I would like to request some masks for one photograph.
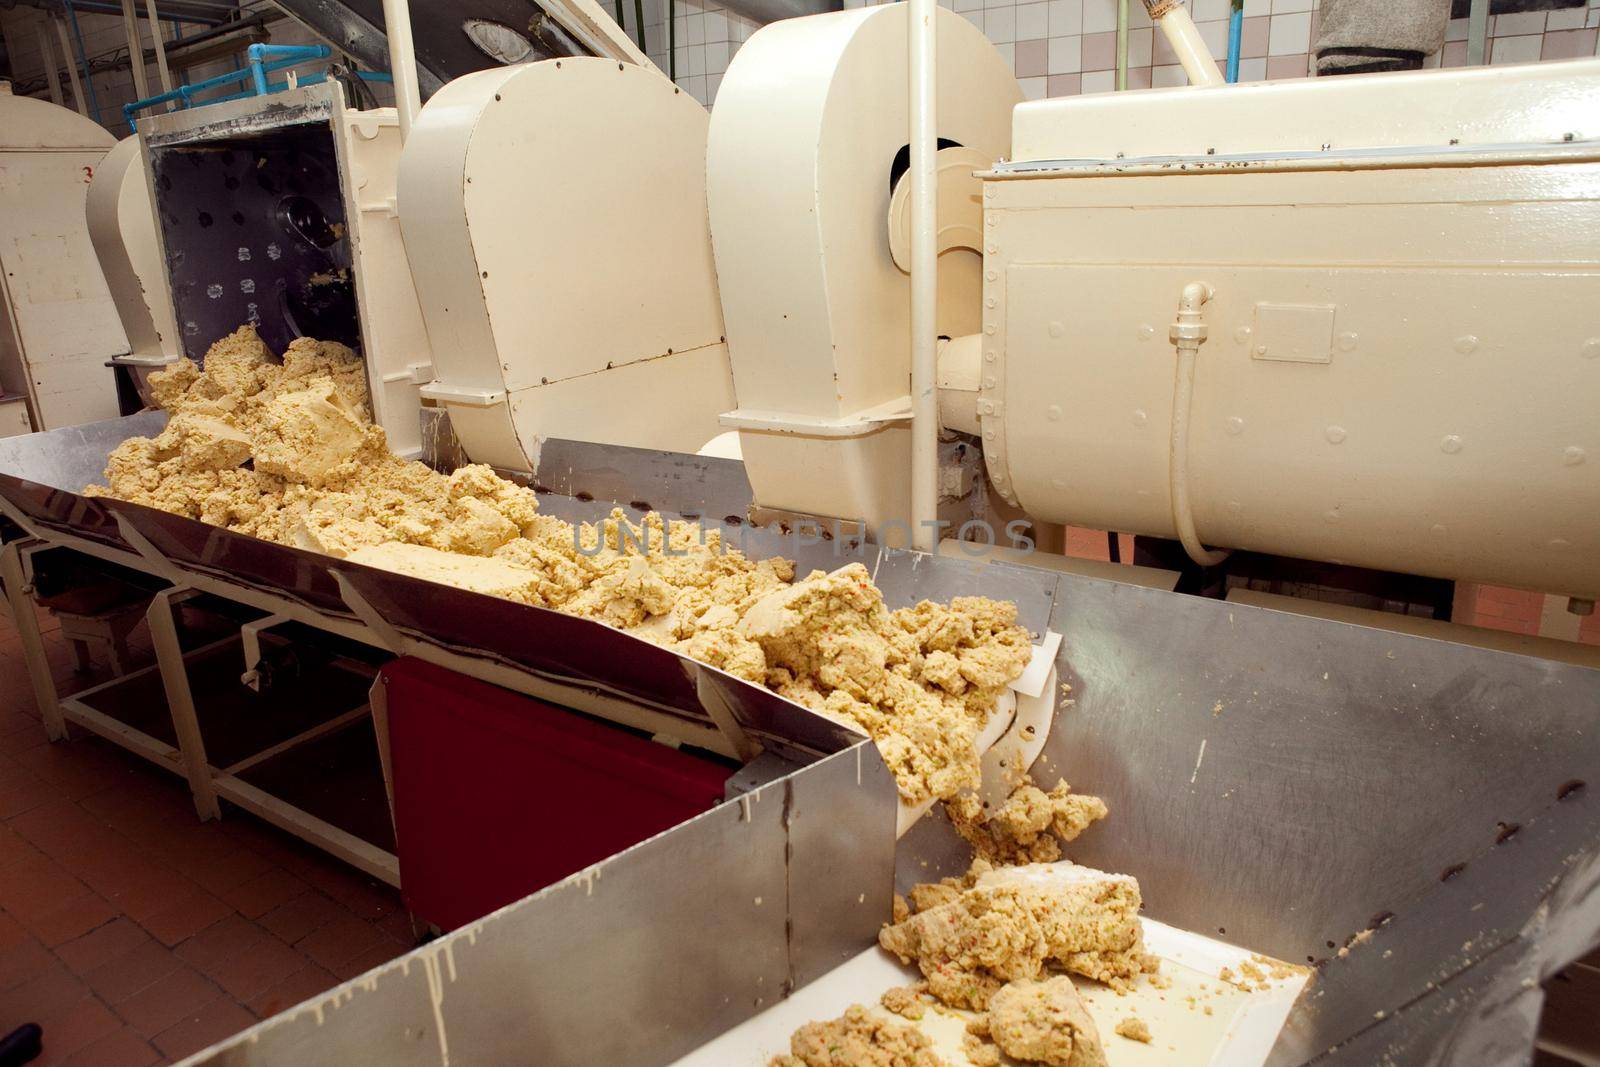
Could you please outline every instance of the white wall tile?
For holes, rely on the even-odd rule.
[[[1240,82],[1263,81],[1266,76],[1266,57],[1256,57],[1254,58],[1240,58]]]
[[[1226,56],[1227,44],[1227,22],[1209,21],[1197,23],[1197,29],[1201,38],[1220,65]]]
[[[1185,86],[1189,83],[1181,65],[1163,65],[1152,68],[1152,86],[1157,88]]]
[[[1266,16],[1271,13],[1271,0],[1244,0],[1244,16],[1248,18],[1253,17]]]
[[[980,9],[960,12],[961,16],[970,22],[981,31],[984,29],[984,11]]]
[[[1546,11],[1530,11],[1496,16],[1491,21],[1490,34],[1496,38],[1521,35],[1540,34],[1545,31]]]
[[[1288,55],[1307,52],[1309,48],[1311,15],[1307,13],[1273,15],[1270,23],[1269,56]]]
[[[1567,8],[1549,11],[1545,28],[1547,32],[1556,32],[1583,28],[1587,13],[1586,8]]]
[[[982,10],[983,4],[982,0],[955,0],[953,9],[958,12],[964,12],[978,10]]]
[[[723,79],[723,74],[712,74],[706,76],[706,80],[707,106],[713,106],[718,90]]]
[[[994,43],[995,49],[1005,61],[1008,67],[1014,68],[1014,45],[1012,42]]]
[[[1023,92],[1025,99],[1032,100],[1042,99],[1046,96],[1048,78],[1044,77],[1019,78],[1019,85]]]
[[[1087,33],[1104,32],[1117,29],[1117,0],[1083,0],[1082,32]]]
[[[1049,55],[1048,74],[1065,74],[1076,73],[1081,70],[1081,36],[1054,38],[1049,39]]]
[[[1152,27],[1142,29],[1130,29],[1127,36],[1128,56],[1128,64],[1130,68],[1150,65],[1152,61],[1153,37],[1154,31]]]
[[[706,44],[705,70],[708,75],[724,73],[727,69],[729,58],[728,43],[723,41]]]
[[[990,41],[997,44],[1015,41],[1016,7],[1004,7],[1002,8],[990,8],[985,11],[984,30]]]
[[[1049,20],[1049,28],[1048,33],[1050,37],[1072,35],[1082,33],[1083,13],[1083,0],[1049,0],[1048,6]]]
[[[704,14],[697,13],[687,16],[684,35],[682,39],[690,46],[696,46],[705,44],[705,31]]]
[[[1534,62],[1539,60],[1542,51],[1543,37],[1537,33],[1523,36],[1497,37],[1492,42],[1491,57],[1490,62],[1495,65]]]
[[[1315,0],[1271,0],[1271,9],[1273,14],[1304,12],[1311,11],[1316,7]]]
[[[1115,71],[1093,71],[1082,74],[1081,92],[1085,94],[1109,92],[1115,89]]]
[[[728,23],[726,15],[720,11],[704,14],[703,32],[706,44],[728,40]]]
[[[1448,20],[1445,39],[1447,42],[1464,41],[1468,39],[1470,20],[1466,18]]]
[[[1192,16],[1197,22],[1229,19],[1231,10],[1231,0],[1193,0],[1191,7]]]
[[[1020,4],[1016,9],[1015,39],[1019,41],[1042,39],[1050,36],[1049,21],[1049,9],[1045,2]]]

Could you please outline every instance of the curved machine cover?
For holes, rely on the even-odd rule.
[[[446,406],[463,445],[474,460],[513,470],[534,471],[541,439],[552,437],[693,452],[718,432],[717,415],[734,406],[705,207],[706,110],[657,72],[608,60],[580,57],[471,74],[447,85],[426,105],[401,156],[398,195],[404,238],[434,353],[436,380],[423,394]]]
[[[890,194],[909,138],[906,5],[895,4],[785,21],[763,28],[743,47],[721,84],[712,120],[707,162],[712,231],[740,411],[727,421],[740,429],[743,454],[758,505],[878,524],[907,514],[909,499],[909,435],[903,420],[909,377],[909,276],[896,265],[890,246]],[[1022,97],[1008,64],[976,28],[958,15],[938,10],[938,133],[941,144],[959,146],[988,162],[1009,153],[1011,109]],[[976,329],[980,259],[958,241],[940,258],[941,331]]]

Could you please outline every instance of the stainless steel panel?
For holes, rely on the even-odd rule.
[[[863,743],[697,817],[202,1053],[192,1063],[271,1065],[374,1063],[536,1064],[623,1067],[668,1063],[751,1015],[824,965],[814,948],[829,941],[858,947],[871,939],[886,914],[896,798],[891,777],[870,743]]]
[[[1340,623],[1063,575],[1052,625],[1065,636],[1058,664],[1074,703],[1061,708],[1034,777],[1052,781],[1058,776],[1106,798],[1112,814],[1069,850],[1082,863],[1137,873],[1152,917],[1297,961],[1324,958],[1383,912],[1403,913],[1433,887],[1444,869],[1479,854],[1506,823],[1527,823],[1554,804],[1557,787],[1569,779],[1594,777],[1600,762],[1600,671]]]
[[[1539,1018],[1540,984],[1589,948],[1600,928],[1600,803],[1587,789],[1550,808],[1503,843],[1485,848],[1460,870],[1375,931],[1370,940],[1330,959],[1302,999],[1272,1054],[1272,1067],[1324,1060],[1331,1064],[1409,1063],[1518,1064],[1527,1062]]]

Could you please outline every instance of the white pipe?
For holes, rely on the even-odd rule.
[[[1160,19],[1159,24],[1183,68],[1191,86],[1208,87],[1224,85],[1226,81],[1198,30],[1187,7],[1180,5],[1174,7]]]
[[[77,109],[82,116],[89,117],[89,106],[79,76],[64,17],[54,13],[51,18],[57,33]]]
[[[53,103],[58,106],[64,106],[64,99],[59,78],[59,70],[56,65],[50,38],[45,26],[45,16],[41,13],[35,24],[38,45],[42,59],[50,96]]]
[[[143,46],[138,27],[138,21],[134,6],[134,0],[122,0],[121,4],[125,35],[129,51],[130,69],[134,83],[136,99],[143,100],[150,96]]]
[[[156,0],[145,0],[147,23],[151,31],[159,79],[163,93],[170,93],[173,87],[159,15],[156,5]],[[173,110],[174,102],[168,102],[167,110]]]
[[[1206,339],[1208,331],[1200,309],[1212,296],[1211,288],[1200,281],[1185,285],[1180,298],[1176,320],[1168,333],[1177,355],[1170,443],[1170,468],[1169,483],[1172,514],[1179,539],[1190,558],[1202,566],[1213,566],[1228,558],[1229,551],[1209,551],[1201,544],[1194,526],[1188,486],[1188,445],[1190,416],[1198,350]]]
[[[911,470],[912,545],[921,551],[933,551],[936,540],[938,403],[936,389],[937,353],[937,209],[936,21],[938,6],[935,0],[908,0],[909,43],[911,255],[910,351],[912,415]]]
[[[1201,37],[1187,7],[1179,0],[1144,0],[1150,19],[1159,26],[1183,68],[1191,86],[1209,87],[1227,84],[1226,80]]]
[[[401,140],[402,144],[407,140],[413,123],[421,107],[419,86],[411,23],[407,0],[383,0],[382,5]]]

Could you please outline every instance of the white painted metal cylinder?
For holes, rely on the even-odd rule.
[[[996,489],[1035,518],[1221,547],[1594,598],[1600,587],[1600,322],[1594,315],[1600,249],[1600,63],[1428,72],[1406,80],[1406,107],[1386,107],[1396,83],[1380,75],[1293,81],[1204,93],[1178,89],[1028,103],[1017,109],[1015,161],[985,181],[985,309],[996,328],[979,398],[984,454]],[[1211,288],[1190,392],[1169,330],[1179,292],[1195,281]]]
[[[937,181],[936,16],[937,0],[908,0],[910,9],[908,33],[910,106],[911,290],[911,393],[912,401],[911,460],[912,545],[921,551],[932,551],[936,539],[938,403],[935,386],[937,358]]]
[[[1199,32],[1187,7],[1177,4],[1160,17],[1158,24],[1179,60],[1191,86],[1210,87],[1226,84],[1225,79]]]
[[[420,93],[410,17],[407,0],[384,0],[382,4],[402,145],[409,136],[412,125],[421,107]]]

